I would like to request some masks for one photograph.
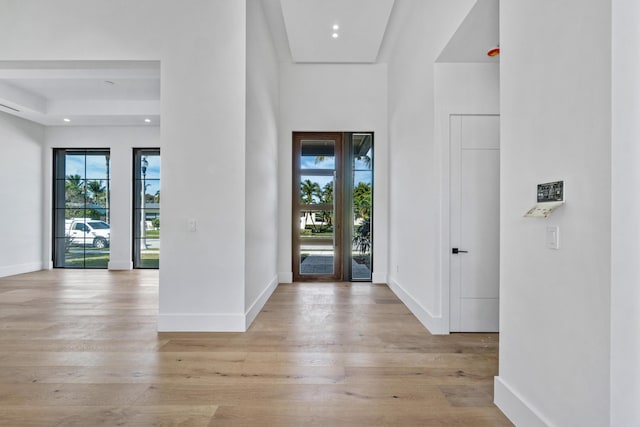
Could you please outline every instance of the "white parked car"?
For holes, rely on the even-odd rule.
[[[65,221],[66,234],[69,239],[69,242],[74,245],[90,245],[99,249],[108,247],[110,242],[110,225],[103,221],[84,218],[77,218]]]

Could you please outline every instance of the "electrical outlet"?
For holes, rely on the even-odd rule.
[[[195,219],[189,219],[188,222],[188,231],[191,232],[195,232],[197,229],[197,224]]]

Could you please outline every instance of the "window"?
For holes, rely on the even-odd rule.
[[[159,268],[160,246],[160,149],[134,149],[134,173],[133,204],[134,208],[133,217],[133,230],[134,234],[133,245],[133,258],[134,268]]]
[[[107,268],[110,255],[109,201],[110,197],[110,150],[102,149],[93,150],[87,149],[54,149],[53,226],[53,258],[54,268]]]
[[[350,170],[348,174],[350,178],[349,189],[347,196],[350,200],[352,218],[350,220],[352,227],[350,237],[352,245],[351,260],[348,264],[351,268],[351,280],[356,281],[370,281],[372,273],[372,253],[373,239],[372,226],[373,204],[373,133],[354,133],[348,135],[349,157]]]

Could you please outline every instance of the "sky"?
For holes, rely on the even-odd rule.
[[[86,165],[86,177],[87,181],[97,180],[102,181],[106,179],[106,166],[104,154],[66,154],[66,175],[79,175],[84,178]],[[332,176],[328,174],[335,168],[335,161],[334,157],[328,157],[318,162],[315,156],[301,156],[301,167],[303,170],[301,180],[310,179],[319,184],[322,189],[328,183],[332,181]],[[160,156],[156,155],[145,156],[148,162],[146,173],[147,194],[155,195],[160,189]],[[372,171],[360,160],[355,160],[354,186],[357,186],[360,182],[372,184]],[[328,176],[314,176],[304,175],[304,169],[327,170]]]
[[[65,157],[65,172],[66,176],[73,175],[79,175],[84,180],[91,181],[95,180],[99,181],[103,184],[107,177],[105,154],[80,153],[76,154],[71,153],[67,153]],[[155,195],[160,189],[160,155],[148,155],[143,157],[147,158],[148,164],[145,183],[147,184],[147,194]]]
[[[89,154],[87,155],[83,154],[66,154],[66,161],[65,165],[66,171],[66,175],[79,175],[85,178],[85,165],[86,167],[86,176],[87,180],[98,180],[106,178],[106,163],[104,154]],[[146,179],[160,179],[160,156],[145,156],[148,162],[146,174]]]
[[[314,176],[304,175],[304,169],[327,170],[328,173],[335,168],[335,161],[334,157],[327,157],[318,162],[315,156],[301,156],[300,160],[301,164],[301,181],[308,179],[319,184],[322,189],[327,183],[332,182],[332,175],[322,176]],[[372,173],[370,168],[366,166],[364,162],[360,160],[355,160],[354,185],[355,187],[361,182],[371,184],[372,182]]]

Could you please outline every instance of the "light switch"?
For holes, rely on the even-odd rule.
[[[559,249],[559,226],[546,226],[546,244],[547,248],[552,249]]]
[[[197,229],[197,224],[195,219],[189,219],[188,222],[188,231],[191,232],[195,232]]]

